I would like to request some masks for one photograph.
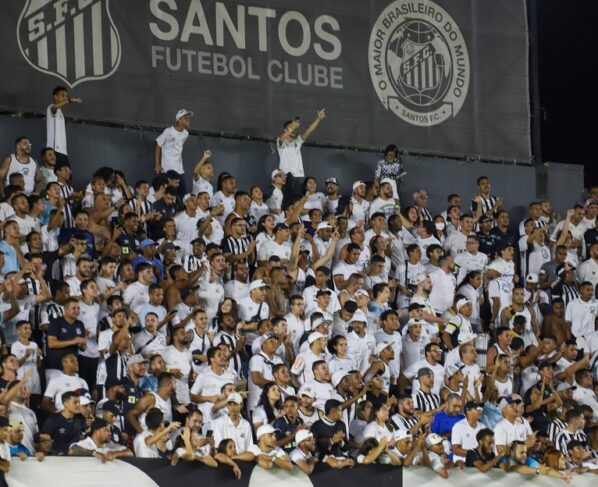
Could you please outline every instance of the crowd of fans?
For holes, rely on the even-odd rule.
[[[323,109],[301,135],[301,119],[288,121],[276,142],[281,163],[266,187],[238,188],[234,174],[218,171],[217,158],[207,149],[189,176],[184,173],[182,154],[193,112],[183,109],[156,140],[154,174],[130,183],[121,171],[106,166],[98,170],[86,187],[73,188],[70,182],[78,164],[68,161],[63,107],[81,102],[59,86],[47,111],[48,139],[36,162],[30,138],[18,137],[14,152],[0,164],[2,186],[0,259],[1,279],[0,471],[9,472],[11,461],[55,455],[94,456],[103,461],[132,456],[228,466],[240,477],[239,462],[255,462],[265,469],[299,469],[309,475],[319,462],[337,470],[374,462],[405,467],[424,464],[446,479],[454,468],[473,467],[483,473],[496,468],[569,480],[573,474],[598,473],[598,404],[596,398],[598,342],[595,289],[598,278],[598,186],[561,219],[546,201],[532,201],[524,221],[512,221],[486,176],[479,177],[471,195],[433,195],[446,203],[446,212],[430,213],[425,190],[409,195],[400,189],[406,171],[395,146],[388,146],[370,181],[358,181],[343,189],[332,174],[322,183],[304,173],[300,147],[326,117]]]

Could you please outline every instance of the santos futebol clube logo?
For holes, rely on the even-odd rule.
[[[109,9],[109,0],[27,0],[18,20],[17,29],[17,37],[21,53],[33,68],[41,72],[55,76],[71,87],[86,81],[104,79],[115,73],[121,61],[121,41]]]
[[[431,1],[396,0],[385,8],[378,18],[371,32],[368,55],[370,75],[379,99],[385,107],[406,122],[418,126],[434,126],[456,116],[462,107],[468,92],[470,76],[469,56],[465,41],[457,24],[445,9]]]

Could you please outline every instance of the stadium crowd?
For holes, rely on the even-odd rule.
[[[120,170],[103,166],[85,187],[73,188],[70,182],[79,164],[69,162],[63,108],[82,101],[57,86],[47,113],[47,144],[40,152],[26,135],[16,139],[14,150],[0,165],[2,189],[0,259],[1,284],[0,471],[9,472],[11,461],[42,460],[47,455],[93,456],[102,461],[131,456],[229,466],[239,478],[239,462],[255,462],[265,469],[294,469],[310,474],[319,462],[337,470],[375,462],[405,467],[424,464],[446,479],[454,468],[498,469],[571,480],[573,474],[598,473],[598,334],[596,330],[598,267],[598,187],[590,187],[586,200],[575,203],[562,220],[547,201],[532,201],[524,220],[514,222],[488,178],[481,175],[469,195],[432,195],[446,203],[446,211],[434,216],[429,210],[425,190],[408,195],[400,189],[406,172],[396,146],[388,146],[369,181],[357,181],[345,189],[332,174],[323,182],[304,174],[301,146],[326,118],[324,109],[304,131],[298,118],[287,122],[276,143],[281,162],[266,187],[239,188],[234,174],[219,171],[216,157],[207,149],[189,175],[184,172],[182,154],[193,113],[183,109],[156,140],[153,175],[148,164],[146,178],[129,182]]]

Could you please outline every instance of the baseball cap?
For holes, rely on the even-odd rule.
[[[348,373],[340,370],[339,370],[335,372],[334,373],[331,378],[332,385],[336,388],[345,377],[349,375]]]
[[[499,262],[495,260],[489,263],[487,267],[487,270],[493,270],[501,274],[503,273],[503,267],[500,262]]]
[[[413,318],[409,320],[407,324],[408,327],[418,325],[422,326],[423,324],[423,320]]]
[[[468,410],[475,409],[483,409],[484,405],[481,403],[480,403],[473,401],[467,401],[464,407],[464,411],[467,412]]]
[[[559,384],[556,389],[557,391],[572,390],[576,390],[577,387],[571,385],[566,382],[563,382]]]
[[[1,416],[0,417],[0,428],[2,427],[6,427],[10,426],[9,420],[7,417]]]
[[[414,279],[415,286],[416,285],[418,285],[425,281],[425,280],[429,278],[430,277],[426,274],[418,274]]]
[[[272,332],[268,332],[266,333],[260,337],[261,341],[260,340],[260,345],[263,345],[267,340],[271,339],[278,340],[278,335]]]
[[[323,338],[327,339],[328,337],[325,335],[319,332],[313,332],[307,337],[308,344],[312,344],[313,343],[317,340]]]
[[[358,187],[364,185],[365,187],[365,182],[360,180],[356,181],[355,181],[352,186],[353,191],[355,191]]]
[[[119,407],[117,405],[115,401],[110,400],[106,402],[101,406],[101,410],[110,412],[115,415],[117,416],[122,415],[122,414]]]
[[[150,239],[144,239],[140,244],[140,248],[143,249],[150,246],[156,246],[157,244],[154,240]]]
[[[90,394],[87,393],[80,396],[80,405],[84,406],[87,405],[95,403],[91,397]]]
[[[390,346],[392,346],[392,343],[383,341],[377,344],[375,349],[376,355],[379,355],[382,351]]]
[[[588,199],[584,204],[584,208],[588,208],[586,207],[593,205],[598,205],[598,201],[597,201],[593,199]]]
[[[428,367],[423,367],[418,370],[417,375],[418,378],[429,375],[434,373],[433,370]]]
[[[445,373],[446,377],[450,379],[453,375],[454,375],[461,369],[459,366],[455,365],[447,365],[445,368]]]
[[[177,122],[178,120],[186,115],[194,116],[193,115],[195,114],[193,112],[183,108],[184,109],[180,109],[176,114],[175,119]]]
[[[333,228],[334,227],[327,222],[322,222],[317,225],[316,231],[323,230],[332,230]]]
[[[278,174],[285,174],[283,173],[285,172],[280,169],[276,169],[271,172],[271,177],[272,181]]]
[[[479,222],[482,223],[488,222],[493,220],[492,218],[486,215],[484,215],[480,218]]]
[[[180,248],[179,246],[175,246],[172,242],[166,242],[162,247],[162,251],[166,250],[171,249],[179,250]]]
[[[95,431],[109,426],[109,424],[105,420],[101,418],[96,418],[91,424],[90,429],[92,433]]]
[[[136,364],[146,363],[150,362],[146,359],[140,354],[135,354],[130,357],[127,361],[127,366],[135,365]]]
[[[256,436],[258,440],[263,436],[267,434],[271,434],[276,432],[280,430],[274,428],[272,425],[268,424],[263,424],[265,425],[260,426],[256,432]]]
[[[426,438],[425,442],[427,447],[440,444],[443,442],[443,438],[438,434],[434,433],[430,433]]]
[[[358,309],[353,315],[351,319],[349,320],[349,324],[353,323],[354,322],[362,322],[367,323],[367,318],[364,312],[363,311]]]
[[[533,273],[529,273],[526,278],[526,282],[530,283],[534,283],[534,284],[539,282],[539,278],[537,274]]]
[[[520,399],[515,399],[511,396],[507,396],[507,397],[502,398],[499,404],[500,410],[503,411],[508,405],[513,404],[518,404],[522,402]]]
[[[311,328],[312,330],[318,327],[319,326],[324,325],[329,326],[331,323],[331,321],[324,318],[316,318],[311,325]]]
[[[331,183],[337,185],[338,185],[338,182],[336,178],[334,177],[330,177],[325,180],[325,184],[327,184]]]
[[[316,298],[319,297],[326,295],[330,296],[332,294],[330,290],[324,289],[319,289],[316,294]]]
[[[355,297],[360,296],[367,296],[369,299],[369,295],[366,290],[362,289],[358,289],[360,290],[355,291],[354,295]]]
[[[297,444],[299,444],[303,441],[309,438],[313,438],[313,435],[309,430],[303,429],[297,432],[295,436],[295,440]]]
[[[243,400],[242,396],[238,393],[236,392],[232,392],[234,393],[229,394],[227,398],[227,401],[228,403],[232,402],[238,404],[242,404],[243,402]]]
[[[392,184],[393,182],[394,181],[390,178],[384,178],[380,181],[380,185],[387,184]]]
[[[473,341],[477,338],[477,334],[473,333],[462,332],[461,334],[460,332],[457,338],[458,343],[461,344]]]
[[[397,429],[399,430],[395,430],[394,435],[395,442],[401,441],[405,439],[413,437],[410,431],[406,429]]]
[[[182,202],[185,203],[193,196],[194,196],[193,194],[189,193],[187,194],[185,194],[182,199]]]
[[[509,247],[514,247],[514,245],[508,241],[502,240],[496,244],[496,251],[499,252]]]
[[[260,288],[267,287],[267,284],[261,279],[257,279],[259,280],[255,280],[250,283],[250,291]]]
[[[411,311],[425,308],[425,306],[421,305],[418,303],[411,303],[408,308],[408,311]]]
[[[471,304],[471,302],[470,300],[466,298],[461,298],[463,299],[458,300],[456,304],[457,311],[458,310],[459,310],[464,306],[467,304]]]
[[[303,396],[303,395],[307,396],[311,398],[316,398],[316,394],[313,388],[309,386],[304,386],[300,388],[299,392],[299,396]]]

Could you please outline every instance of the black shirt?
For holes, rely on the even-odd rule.
[[[72,325],[62,317],[51,321],[48,326],[47,336],[53,336],[60,341],[66,341],[86,336],[85,328],[82,322],[77,319]],[[51,369],[61,369],[61,358],[67,354],[72,353],[78,356],[79,350],[78,345],[73,345],[59,349],[51,349],[48,347],[46,358],[46,368]]]
[[[478,232],[477,235],[480,244],[479,247],[479,251],[487,255],[490,260],[494,257],[496,245],[496,235],[490,233],[487,235],[481,232]]]
[[[130,379],[131,378],[127,376],[122,379],[123,385],[125,389],[125,398],[122,405],[123,416],[126,418],[128,412],[143,395],[141,388]],[[127,420],[125,420],[125,432],[133,436],[137,433]]]
[[[66,455],[71,444],[80,441],[83,433],[86,428],[86,423],[84,417],[79,414],[70,419],[65,418],[60,412],[49,417],[44,424],[42,429],[42,433],[47,433],[52,437],[53,441],[54,451],[59,455]]]
[[[326,417],[315,422],[312,426],[311,431],[313,434],[316,442],[316,446],[320,460],[321,460],[327,455],[331,455],[337,457],[349,457],[349,448],[348,437],[344,422],[340,420],[334,423],[330,422]],[[338,431],[342,431],[345,435],[344,439],[338,443],[332,444],[331,439]]]
[[[483,464],[487,463],[496,457],[492,451],[486,455],[482,457],[479,452],[477,448],[475,449],[467,451],[466,460],[466,467],[475,467],[475,462],[481,460]]]

